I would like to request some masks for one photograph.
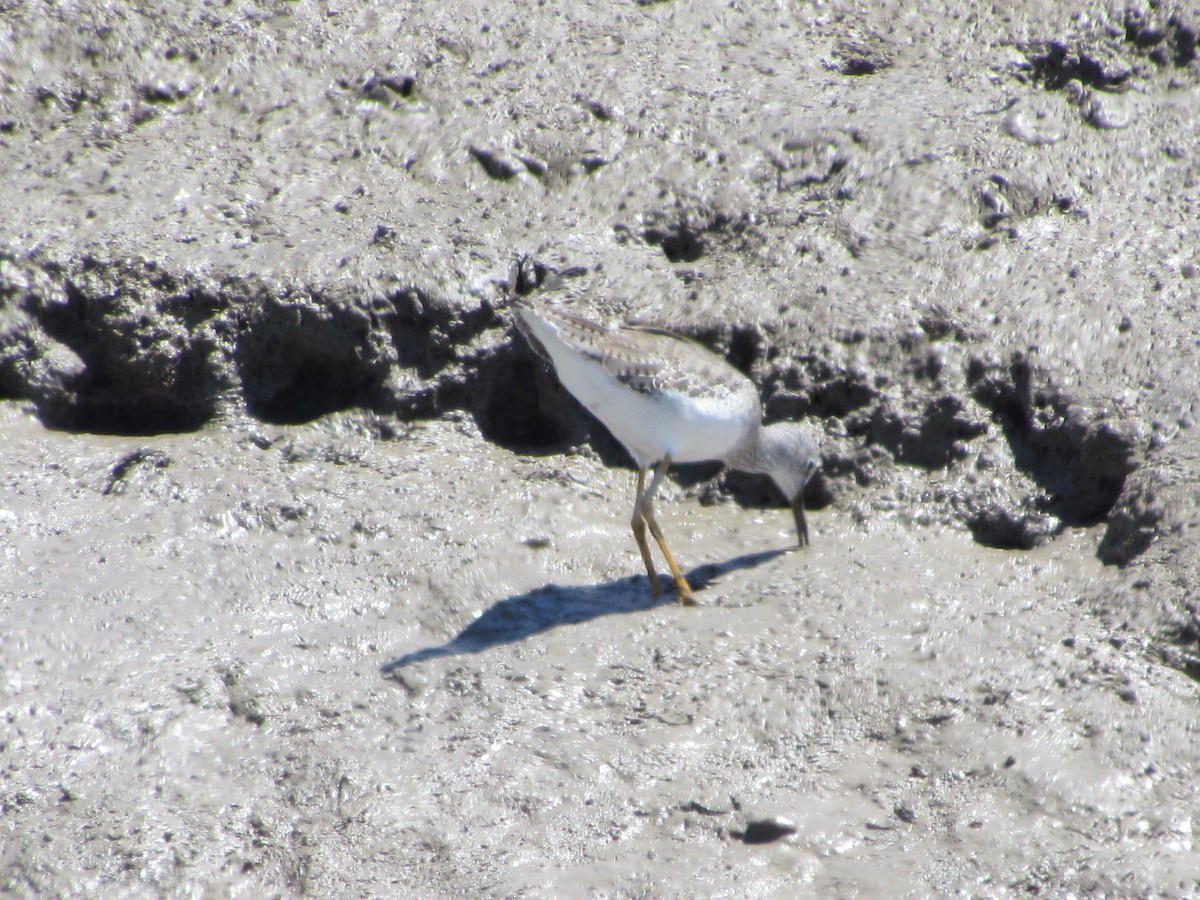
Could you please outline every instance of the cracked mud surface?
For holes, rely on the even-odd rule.
[[[1004,15],[966,3],[939,17],[830,5],[777,10],[665,2],[591,9],[433,4],[415,12],[297,4],[269,7],[166,4],[158,17],[102,5],[21,4],[0,10],[0,139],[7,210],[0,220],[0,707],[0,887],[18,894],[203,893],[613,896],[1074,893],[1185,896],[1200,892],[1193,837],[1200,635],[1196,410],[1200,77],[1193,7],[1023,7]],[[823,475],[808,491],[813,546],[788,553],[788,516],[764,480],[697,465],[678,471],[658,510],[702,607],[652,601],[627,527],[632,481],[622,449],[578,407],[512,330],[508,304],[564,272],[564,299],[583,315],[669,326],[720,351],[760,385],[767,418],[803,420],[821,443]]]

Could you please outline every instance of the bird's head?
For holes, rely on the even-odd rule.
[[[805,487],[819,469],[819,456],[813,444],[803,429],[787,422],[770,426],[764,430],[760,452],[767,472],[781,491],[793,509],[799,546],[804,546],[809,543],[807,526],[803,502]]]

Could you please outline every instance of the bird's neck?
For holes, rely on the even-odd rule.
[[[762,428],[752,429],[745,440],[734,449],[725,461],[728,466],[739,471],[760,474],[770,474],[772,470],[771,461],[775,455],[772,451],[776,435],[772,434],[772,425]]]

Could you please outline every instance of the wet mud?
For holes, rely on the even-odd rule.
[[[0,11],[0,148],[6,199],[0,241],[0,888],[17,895],[188,894],[515,896],[1070,894],[1190,896],[1200,892],[1193,835],[1200,662],[1196,205],[1200,11],[1185,7],[959,6],[939,16],[833,5],[768,10],[670,2],[606,8],[164,5],[159,16],[112,6],[21,4]],[[582,316],[670,327],[715,349],[759,384],[767,419],[804,421],[820,445],[823,470],[807,491],[812,546],[791,549],[788,513],[769,481],[704,465],[678,469],[658,511],[701,606],[652,598],[628,526],[633,477],[624,449],[570,397],[511,327],[514,297],[552,289]]]

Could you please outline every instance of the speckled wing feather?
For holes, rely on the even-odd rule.
[[[757,396],[751,381],[725,361],[699,344],[661,329],[646,327],[609,329],[564,311],[543,307],[534,309],[535,314],[552,323],[561,339],[582,355],[596,362],[622,383],[642,393],[680,393],[697,399],[720,398],[747,390]]]
[[[757,393],[749,379],[720,357],[696,342],[657,328],[634,327],[615,332],[614,343],[629,344],[634,361],[627,370],[616,371],[612,362],[605,365],[619,380],[640,391],[658,391],[678,393],[698,398],[721,397],[748,391],[757,398]]]

